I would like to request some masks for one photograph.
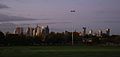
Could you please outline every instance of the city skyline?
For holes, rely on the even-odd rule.
[[[119,32],[120,26],[119,28],[120,20],[120,13],[119,0],[73,0],[75,1],[71,0],[0,0],[0,23],[5,23],[22,24],[34,24],[34,23],[38,24],[40,23],[49,25],[53,31],[62,31],[67,30],[65,29],[71,30],[73,24],[77,31],[81,31],[80,30],[79,28],[84,26],[88,27],[92,29],[103,29],[108,28],[112,29],[112,34],[120,34],[120,30]],[[72,10],[76,10],[75,11],[74,13],[69,12]],[[6,28],[0,28],[0,30],[4,29]]]
[[[30,26],[25,29],[25,28],[18,26],[14,29],[14,32],[11,33],[10,32],[7,32],[7,33],[10,33],[10,34],[27,35],[27,36],[40,36],[40,35],[44,34],[44,35],[48,35],[50,33],[54,32],[54,33],[66,33],[66,32],[71,32],[71,33],[74,33],[75,32],[79,33],[80,36],[86,36],[86,35],[102,36],[102,35],[108,35],[108,36],[113,35],[111,34],[111,29],[108,28],[107,29],[100,29],[96,31],[92,29],[89,30],[87,27],[82,27],[82,30],[81,31],[77,31],[73,29],[72,31],[67,31],[66,29],[65,31],[61,32],[50,31],[48,24],[47,26],[41,26],[41,25],[37,25],[36,27],[31,27]],[[5,33],[6,33],[6,32]]]

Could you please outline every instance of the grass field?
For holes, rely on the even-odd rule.
[[[0,57],[120,57],[120,47],[99,47],[91,46],[92,47],[88,46],[90,47],[81,46],[83,47],[79,46],[14,46],[12,47],[0,47]]]

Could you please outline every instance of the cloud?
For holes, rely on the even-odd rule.
[[[1,4],[0,5],[0,9],[7,8],[9,8],[7,5]]]
[[[106,20],[110,20],[115,21],[115,22],[120,20],[120,10],[116,9],[118,10],[115,9],[115,10],[108,9],[110,10],[99,10],[94,12],[96,13],[93,12],[95,18],[93,19],[99,19]]]
[[[32,20],[36,20],[38,19],[27,18],[23,17],[13,16],[8,15],[0,14],[0,22],[4,22],[13,21],[23,21]]]
[[[120,20],[102,20],[100,21],[95,21],[95,23],[118,23],[116,24],[120,23]]]
[[[120,14],[120,10],[118,9],[109,9],[107,10],[99,10],[95,12],[98,14]]]

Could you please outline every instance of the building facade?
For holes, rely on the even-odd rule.
[[[16,34],[23,34],[23,28],[21,27],[16,27],[15,31],[13,32]]]

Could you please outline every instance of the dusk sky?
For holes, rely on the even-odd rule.
[[[120,35],[120,31],[117,30],[120,29],[119,24],[120,26],[120,0],[0,0],[0,19],[4,17],[7,16],[13,16],[15,17],[16,15],[16,18],[23,17],[27,19],[31,18],[34,19],[42,19],[42,22],[46,22],[44,23],[51,22],[68,22],[66,23],[70,22],[76,26],[76,29],[78,25],[83,25],[95,27],[98,26],[107,28],[107,27],[112,29],[113,30],[115,31],[112,33],[119,33]],[[76,10],[76,12],[75,13],[71,13],[70,10]],[[14,17],[10,17],[7,19],[12,18],[11,19]],[[3,18],[1,22],[0,20],[1,23],[3,21]],[[6,20],[6,21],[7,22],[9,20]],[[34,21],[33,23],[35,23]],[[5,18],[4,20],[5,21]],[[44,19],[46,20],[43,20]],[[87,24],[89,25],[86,25]],[[99,25],[96,25],[97,24]]]

